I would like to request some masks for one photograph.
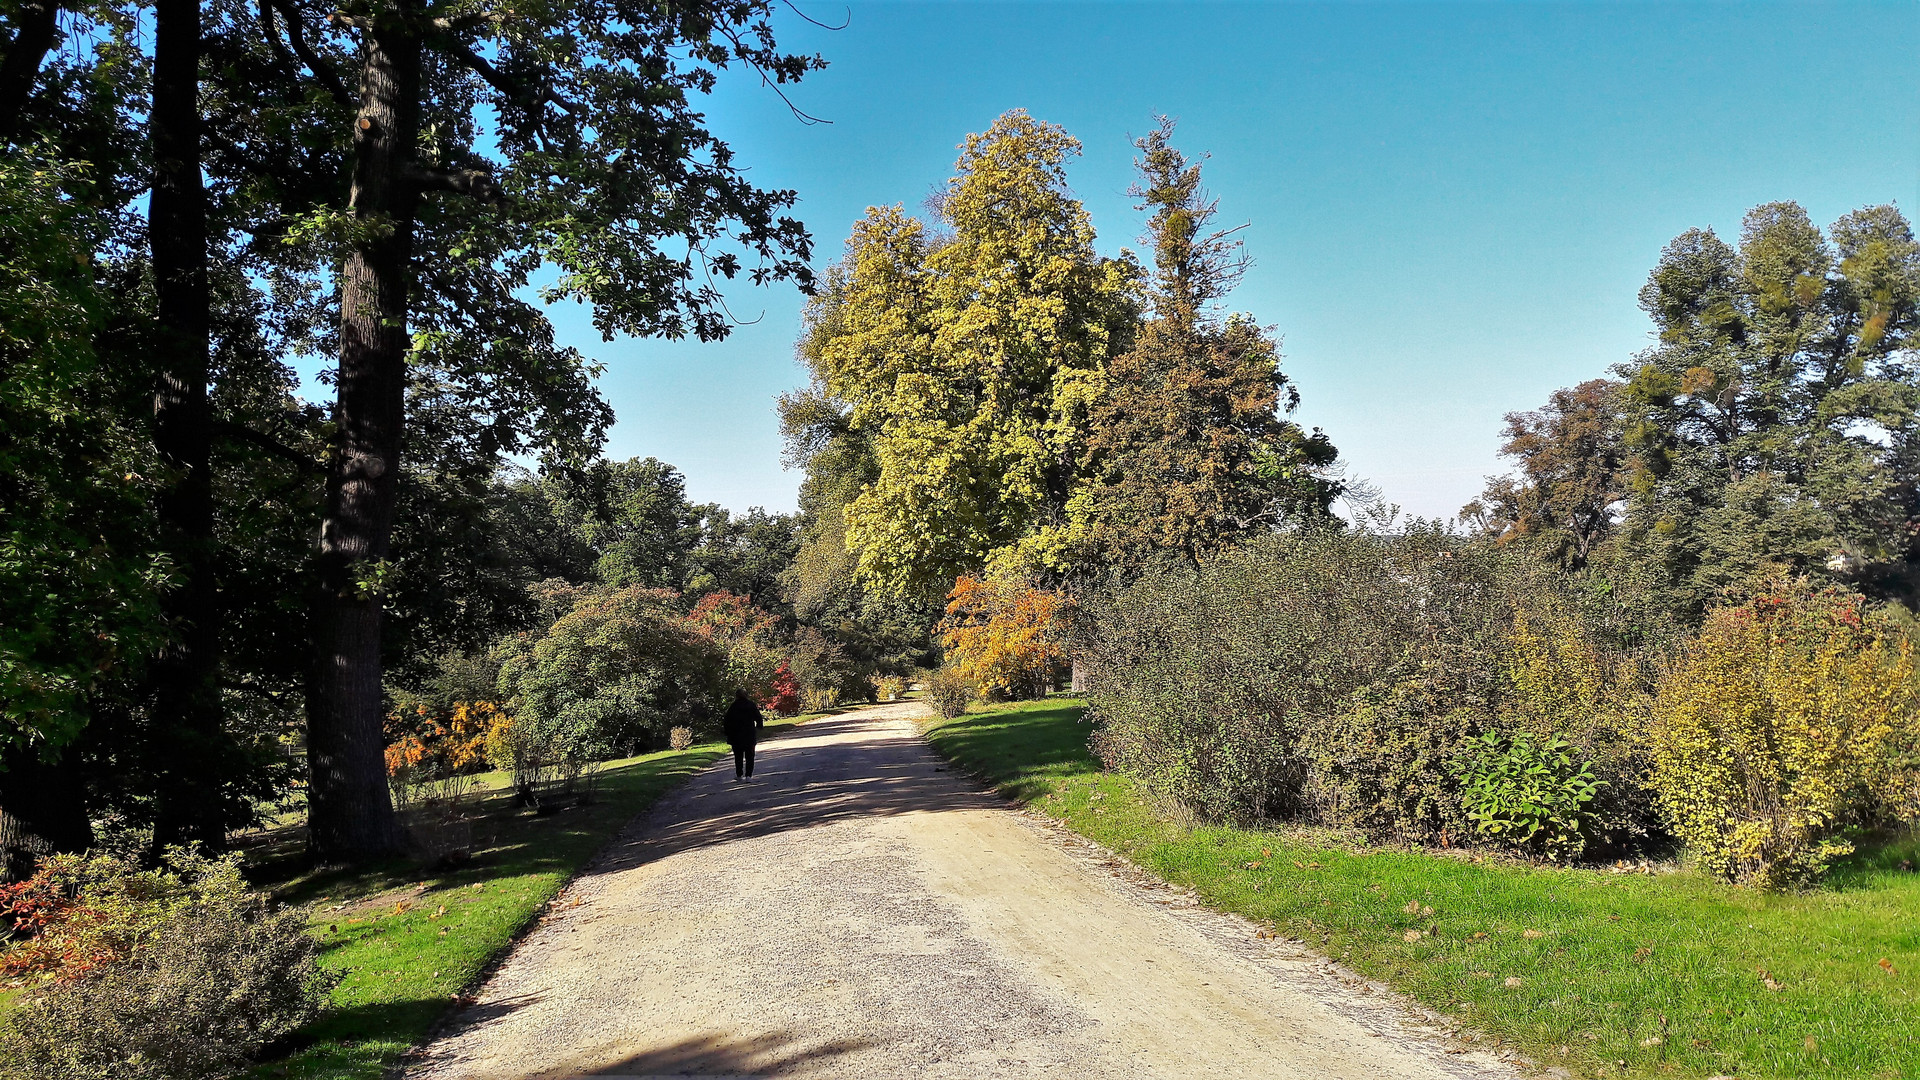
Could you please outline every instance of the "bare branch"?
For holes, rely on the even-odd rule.
[[[734,44],[736,56],[749,64],[760,74],[763,84],[773,90],[796,118],[806,125],[829,124],[834,122],[810,114],[799,108],[786,94],[779,83],[753,55],[753,50],[743,42],[732,28],[722,24],[718,29]]]
[[[272,455],[297,465],[303,472],[324,475],[327,471],[324,465],[309,455],[266,434],[255,430],[245,425],[230,421],[219,421],[218,428],[222,433],[236,440],[254,445]]]
[[[583,118],[580,106],[563,98],[544,87],[536,91],[509,77],[490,62],[459,42],[451,41],[445,43],[447,50],[457,60],[480,75],[489,85],[513,101],[525,101],[531,111],[537,111],[548,102],[555,104],[577,120]]]

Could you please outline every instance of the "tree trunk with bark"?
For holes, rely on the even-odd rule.
[[[30,0],[21,7],[16,23],[16,33],[4,46],[5,54],[0,59],[0,143],[10,142],[20,134],[24,108],[45,57],[56,41],[59,5],[53,0]]]
[[[159,343],[153,410],[153,442],[168,475],[157,506],[161,543],[177,570],[177,583],[160,597],[169,637],[148,673],[151,715],[146,738],[156,778],[154,850],[180,843],[217,851],[226,844],[221,772],[232,760],[219,691],[220,610],[216,570],[210,455],[208,229],[201,163],[201,124],[198,97],[202,36],[199,0],[156,0],[153,93],[150,122],[155,171],[149,216]]]
[[[42,757],[41,748],[18,740],[0,754],[0,880],[18,880],[30,874],[37,858],[50,853],[84,851],[93,842],[90,823],[83,805],[79,778],[65,761],[49,762]]]
[[[319,562],[321,591],[316,621],[316,667],[309,696],[310,842],[314,855],[326,861],[355,861],[392,855],[404,849],[404,837],[390,798],[384,762],[380,575],[386,561],[397,495],[409,340],[406,326],[411,247],[419,191],[410,170],[419,121],[421,40],[401,16],[386,16],[367,29],[350,206],[362,233],[343,270],[335,455],[330,465]]]

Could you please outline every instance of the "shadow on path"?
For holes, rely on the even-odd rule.
[[[740,1040],[715,1035],[695,1036],[650,1049],[597,1069],[588,1076],[606,1080],[671,1076],[712,1078],[723,1077],[745,1078],[778,1076],[799,1067],[834,1060],[872,1045],[868,1040],[842,1040],[818,1044],[790,1031],[775,1031]]]
[[[732,780],[731,759],[722,759],[656,806],[643,823],[608,849],[588,872],[595,874],[615,873],[687,851],[847,820],[901,814],[985,809],[1005,805],[1002,800],[954,774],[921,740],[885,730],[904,721],[900,718],[853,715],[812,722],[759,745],[755,776],[745,783]]]

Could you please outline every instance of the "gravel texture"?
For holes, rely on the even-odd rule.
[[[1509,1065],[1445,1040],[1434,1019],[1293,944],[1257,939],[1250,923],[1215,913],[1046,819],[1016,810],[951,773],[917,735],[918,703],[879,706],[812,722],[762,745],[755,779],[735,784],[729,759],[701,773],[634,825],[568,888],[451,1027],[407,1074],[413,1080],[553,1080],[580,1076],[835,1077],[1310,1078],[1314,1080],[1519,1077]]]

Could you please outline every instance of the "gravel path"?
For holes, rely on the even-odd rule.
[[[1489,1056],[1466,1052],[1391,997],[1289,943],[1258,940],[1246,921],[1209,912],[1106,852],[951,775],[916,734],[915,703],[879,706],[808,724],[762,745],[754,782],[734,784],[730,759],[702,772],[616,841],[570,888],[409,1076],[413,1080],[547,1080],[583,1076],[1254,1078],[1405,1080],[1520,1075]]]

